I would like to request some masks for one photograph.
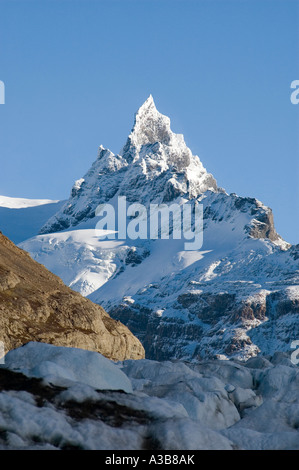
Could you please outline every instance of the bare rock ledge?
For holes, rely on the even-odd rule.
[[[5,352],[18,347],[31,341],[43,342],[60,346],[75,347],[99,352],[106,357],[113,360],[138,359],[144,358],[144,348],[138,339],[121,322],[113,320],[105,311],[105,310],[66,286],[61,279],[50,272],[42,265],[33,260],[28,253],[17,247],[0,232],[0,340],[4,342]]]

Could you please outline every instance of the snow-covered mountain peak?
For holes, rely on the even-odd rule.
[[[170,125],[170,119],[157,110],[152,96],[149,97],[136,113],[133,128],[120,154],[124,161],[134,168],[129,168],[127,173],[128,179],[126,184],[130,194],[126,194],[126,190],[122,184],[121,190],[131,200],[137,197],[140,202],[140,195],[143,202],[160,200],[160,202],[168,202],[182,195],[192,198],[209,190],[217,191],[217,184],[213,176],[207,173],[198,156],[194,155],[185,143],[183,135],[172,132]],[[141,185],[143,194],[139,194],[138,189]],[[143,184],[135,184],[139,181]]]
[[[169,117],[162,114],[157,110],[152,95],[144,102],[135,115],[134,125],[125,145],[119,154],[129,163],[140,162],[143,168],[151,168],[156,161],[163,171],[172,166],[175,170],[182,171],[186,171],[189,166],[195,161],[197,169],[193,168],[194,172],[207,173],[197,156],[193,156],[191,150],[187,147],[182,134],[176,134],[171,130]],[[216,183],[211,186],[216,190]]]
[[[146,100],[140,107],[137,112],[136,111],[135,117],[139,116],[140,117],[149,113],[157,112],[157,108],[156,108],[154,100],[152,95],[150,94],[148,98]]]
[[[150,95],[148,99],[144,102],[135,115],[135,119],[133,128],[126,144],[122,152],[120,153],[126,153],[126,148],[129,144],[140,148],[142,145],[153,144],[157,142],[168,144],[171,138],[170,119],[166,116],[162,115],[156,108],[152,95]]]
[[[101,146],[98,157],[84,177],[77,180],[68,201],[41,229],[41,235],[23,243],[22,247],[31,253],[34,258],[62,277],[67,284],[104,306],[111,316],[125,324],[142,341],[148,358],[157,359],[190,358],[196,360],[207,356],[236,357],[243,359],[256,355],[260,351],[271,355],[278,350],[290,350],[290,341],[299,338],[299,245],[292,247],[276,233],[271,209],[256,199],[229,194],[217,186],[215,179],[205,169],[200,160],[187,146],[182,136],[171,131],[169,118],[158,112],[151,95],[136,113],[133,128],[121,153],[117,155]],[[141,203],[147,207],[151,204],[189,203],[192,209],[200,202],[203,210],[203,244],[200,250],[186,251],[184,239],[138,239],[120,237],[116,240],[100,241],[94,230],[98,220],[96,209],[99,204],[108,203],[118,210],[117,196],[125,196],[128,204]]]
[[[115,196],[126,196],[128,201],[141,203],[147,205],[152,202],[159,203],[168,203],[179,197],[190,199],[197,197],[208,190],[217,191],[217,183],[213,176],[206,171],[198,156],[194,155],[185,143],[183,135],[172,132],[170,126],[170,119],[157,110],[151,94],[136,113],[133,128],[125,145],[119,155],[115,155],[101,145],[98,150],[97,159],[83,178],[79,178],[72,188],[70,197],[65,206],[42,227],[41,233],[55,232],[69,228],[94,217],[96,208],[99,204],[108,202]]]

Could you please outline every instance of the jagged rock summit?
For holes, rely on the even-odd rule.
[[[123,151],[121,151],[121,155],[126,154],[126,147],[134,147],[139,150],[144,145],[153,144],[157,142],[169,144],[173,134],[170,128],[170,119],[157,111],[153,98],[151,94],[139,109],[135,115],[135,120],[133,128]]]
[[[0,339],[4,344],[4,348],[6,352],[31,341],[49,343],[59,346],[66,346],[96,351],[111,359],[117,360],[130,359],[141,359],[144,355],[144,350],[138,339],[122,324],[110,318],[103,308],[93,303],[68,287],[56,276],[32,259],[29,254],[17,247],[0,232]]]
[[[170,119],[158,112],[151,95],[140,108],[136,114],[133,128],[124,146],[119,155],[114,155],[111,151],[100,145],[97,159],[84,177],[76,181],[71,191],[70,197],[64,205],[42,228],[40,233],[49,233],[67,229],[75,226],[94,217],[96,208],[99,204],[106,203],[116,196],[125,196],[129,202],[137,202],[147,205],[151,203],[168,203],[181,196],[191,199],[209,190],[217,191],[217,184],[213,176],[206,171],[198,156],[194,156],[185,143],[183,135],[173,133],[170,128]]]

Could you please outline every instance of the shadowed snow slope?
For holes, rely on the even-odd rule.
[[[62,207],[65,201],[39,200],[7,197],[3,196],[0,196],[0,231],[15,243],[19,243],[38,234],[41,226]]]
[[[122,371],[113,365],[113,362],[101,355],[90,351],[74,348],[70,348],[58,347],[53,345],[34,342],[30,342],[20,348],[14,349],[5,356],[5,366],[11,370],[16,370],[30,377],[40,377],[47,382],[58,386],[69,385],[75,382],[83,383],[88,385],[97,389],[120,390],[130,393],[132,389],[130,381]]]

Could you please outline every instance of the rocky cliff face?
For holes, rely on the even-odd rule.
[[[54,344],[60,346],[68,346],[97,351],[109,358],[116,360],[122,360],[126,358],[141,359],[144,355],[144,349],[136,337],[121,323],[111,319],[104,309],[69,288],[56,276],[51,273],[43,266],[34,261],[26,252],[17,247],[0,232],[0,340],[3,341],[6,352],[30,341],[37,341]]]
[[[71,287],[104,306],[112,317],[125,323],[143,342],[148,358],[157,359],[181,358],[188,359],[218,356],[246,359],[261,351],[272,355],[277,350],[289,350],[291,342],[299,338],[299,258],[298,245],[292,247],[279,236],[275,230],[272,211],[258,200],[227,193],[217,185],[215,179],[206,171],[198,157],[193,155],[186,145],[183,136],[171,132],[169,119],[158,112],[150,96],[137,113],[132,131],[119,155],[115,155],[101,147],[98,158],[88,173],[74,185],[70,199],[62,209],[43,226],[43,234],[21,244],[34,258],[62,277]],[[183,239],[155,240],[130,239],[101,241],[97,238],[95,209],[98,203],[107,202],[115,205],[116,196],[126,196],[128,202],[142,202],[147,208],[150,203],[173,203],[203,206],[203,244],[200,250],[186,251]]]

